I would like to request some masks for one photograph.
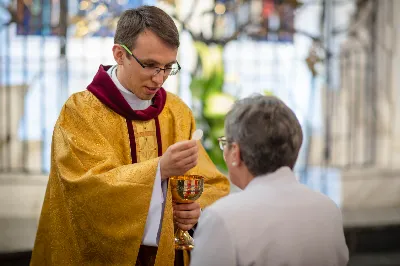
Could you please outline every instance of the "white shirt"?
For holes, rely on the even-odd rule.
[[[295,175],[288,167],[284,167],[271,174],[257,177],[252,180],[244,190],[227,196],[205,209],[201,216],[194,236],[195,246],[191,255],[191,266],[229,266],[233,265],[242,266],[282,266],[346,266],[349,258],[344,236],[341,211],[332,200],[320,193],[316,192],[297,182]]]
[[[155,182],[153,188],[150,206],[147,218],[143,237],[142,244],[148,246],[158,246],[160,232],[160,228],[164,206],[166,191],[166,182],[161,181],[160,165],[158,164],[157,170],[155,178]],[[141,100],[134,94],[122,86],[117,77],[117,65],[110,68],[107,72],[121,93],[124,98],[128,103],[133,110],[143,110],[148,108],[152,104],[152,100]]]

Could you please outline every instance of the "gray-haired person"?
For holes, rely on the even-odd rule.
[[[192,255],[191,266],[209,265],[227,265],[310,266],[345,266],[348,261],[348,250],[345,241],[340,210],[331,199],[306,187],[298,182],[293,171],[302,142],[302,131],[298,120],[291,109],[276,97],[266,96],[256,96],[239,100],[227,115],[225,123],[225,137],[220,138],[220,144],[228,169],[231,182],[243,190],[219,200],[204,211],[200,219],[195,235],[195,249]]]

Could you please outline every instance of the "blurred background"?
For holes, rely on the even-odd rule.
[[[157,5],[173,17],[180,31],[181,41],[178,58],[182,69],[179,75],[170,77],[164,85],[166,89],[179,95],[194,111],[198,127],[205,132],[204,145],[220,171],[227,172],[216,139],[223,135],[224,116],[235,100],[257,93],[276,95],[285,101],[296,113],[302,125],[305,139],[296,168],[300,182],[331,197],[342,208],[346,238],[351,256],[350,265],[400,265],[400,140],[395,136],[400,136],[400,15],[400,0],[392,0],[157,0],[0,0],[0,265],[28,265],[44,194],[50,165],[50,150],[53,127],[63,104],[71,94],[86,89],[100,65],[115,64],[112,55],[113,36],[119,16],[123,10],[144,5]],[[239,189],[232,187],[232,194]]]

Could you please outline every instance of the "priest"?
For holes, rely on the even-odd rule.
[[[178,31],[172,19],[161,9],[149,5],[125,11],[118,22],[112,50],[116,66],[100,66],[87,90],[72,95],[64,105],[54,128],[52,146],[51,169],[31,261],[32,266],[60,265],[182,265],[182,254],[178,257],[174,248],[174,231],[177,227],[188,231],[196,225],[202,209],[229,193],[229,182],[215,167],[202,146],[190,137],[195,129],[195,123],[190,109],[175,95],[164,90],[161,86],[169,76],[177,74],[181,68],[177,60],[179,41]],[[170,176],[186,174],[188,170],[205,178],[204,193],[196,203],[174,205],[168,180]]]

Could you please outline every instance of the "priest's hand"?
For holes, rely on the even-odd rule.
[[[164,180],[172,176],[182,175],[197,165],[198,155],[198,148],[196,140],[188,140],[184,141],[181,141],[169,146],[165,153],[161,156],[160,163],[161,178]]]
[[[185,231],[187,231],[193,228],[194,226],[198,221],[201,212],[199,203],[195,202],[191,203],[183,203],[181,204],[177,203],[173,203],[174,216],[174,220],[177,226],[181,229]]]

